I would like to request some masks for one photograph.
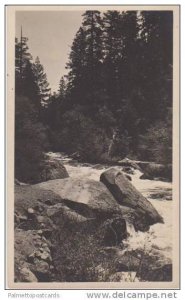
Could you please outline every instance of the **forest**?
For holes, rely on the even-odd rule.
[[[29,38],[22,35],[20,39],[15,38],[15,177],[19,180],[25,182],[33,182],[40,169],[45,153],[49,151],[58,152],[63,152],[69,155],[75,154],[80,161],[92,163],[112,163],[124,158],[136,159],[165,164],[172,164],[172,124],[173,41],[173,13],[169,11],[107,11],[103,13],[95,10],[87,10],[83,15],[83,21],[74,38],[66,65],[67,75],[61,74],[61,78],[57,92],[52,92],[42,63],[38,56],[34,61],[29,50]]]

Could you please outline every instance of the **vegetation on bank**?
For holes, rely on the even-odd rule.
[[[21,36],[20,41],[16,38],[15,51],[15,94],[15,175],[17,179],[27,182],[32,182],[40,167],[44,152],[49,150],[70,153],[78,152],[82,160],[92,162],[102,162],[115,161],[124,157],[135,158],[169,164],[172,159],[172,75],[173,71],[172,50],[173,39],[172,34],[173,16],[171,11],[122,11],[108,11],[104,13],[89,10],[84,13],[82,23],[74,38],[67,64],[68,74],[60,79],[58,93],[51,94],[44,68],[37,57],[34,63],[28,49],[28,38]]]

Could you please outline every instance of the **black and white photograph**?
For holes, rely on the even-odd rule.
[[[9,285],[14,288],[79,288],[125,288],[179,288],[179,122],[179,5],[164,6],[113,6],[13,6],[7,7],[8,113],[8,230],[8,242],[7,273]]]

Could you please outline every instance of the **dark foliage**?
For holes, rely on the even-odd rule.
[[[92,161],[115,160],[126,156],[170,163],[172,148],[172,124],[169,120],[168,115],[172,107],[172,74],[173,70],[172,51],[172,31],[173,17],[170,11],[145,11],[139,13],[135,11],[122,12],[116,11],[108,11],[102,15],[97,11],[87,11],[83,16],[83,22],[74,39],[67,65],[68,75],[61,80],[58,94],[53,97],[46,113],[47,121],[51,129],[51,140],[53,144],[53,149],[70,153],[78,151],[82,159]]]
[[[16,39],[15,68],[16,89],[15,98],[15,177],[19,180],[25,182],[34,183],[39,175],[40,165],[44,157],[44,153],[48,148],[47,130],[40,121],[41,117],[41,96],[38,82],[33,70],[33,66],[31,62],[31,56],[28,52],[27,39],[22,37],[19,43]]]
[[[172,51],[172,31],[173,17],[170,11],[146,11],[142,12],[130,11],[125,12],[113,11],[107,11],[103,15],[98,11],[89,10],[84,13],[82,23],[74,39],[66,68],[68,69],[68,75],[61,78],[58,92],[50,96],[50,91],[45,72],[38,58],[32,64],[27,44],[28,38],[22,37],[20,42],[16,38],[15,51],[16,99],[16,132],[15,171],[20,180],[32,180],[31,169],[35,175],[49,140],[52,151],[63,151],[70,154],[74,152],[78,152],[82,160],[93,162],[115,161],[126,156],[164,163],[171,163],[172,157],[172,117],[170,113],[172,109],[172,74],[173,70]],[[25,172],[21,177],[24,168]]]
[[[72,219],[70,224],[69,221],[66,224],[65,216],[61,215],[60,230],[53,235],[54,246],[52,254],[53,260],[54,265],[56,269],[56,274],[58,274],[58,280],[64,282],[99,282],[120,281],[120,275],[116,274],[116,259],[115,255],[110,255],[110,253],[106,253],[105,249],[102,245],[102,237],[104,233],[102,229],[87,223],[77,225]]]

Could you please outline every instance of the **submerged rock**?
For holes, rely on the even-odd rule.
[[[135,230],[146,231],[148,230],[150,225],[157,223],[164,223],[162,218],[150,202],[131,184],[123,173],[114,168],[112,168],[102,173],[100,177],[100,181],[104,183],[119,204],[123,207],[127,207],[127,212],[124,213],[127,217],[129,213],[132,219]]]
[[[154,193],[153,193],[149,195],[149,198],[154,199],[162,200],[166,200],[171,201],[172,199],[172,191],[162,191]]]
[[[69,177],[69,175],[66,169],[60,160],[54,160],[56,159],[50,160],[52,159],[47,159],[41,164],[39,178],[38,182],[40,182],[57,179],[61,179]]]
[[[133,175],[134,173],[134,169],[132,167],[128,166],[124,166],[122,169],[122,171],[128,174],[129,174]]]
[[[172,181],[172,165],[170,164],[166,165],[153,163],[149,163],[147,164],[142,166],[141,168],[144,173],[140,178],[141,179],[157,180],[164,181]]]
[[[119,165],[125,167],[123,168],[136,169],[140,170],[140,168],[137,162],[138,161],[131,160],[127,158],[123,158],[125,159],[118,161],[118,163]]]

